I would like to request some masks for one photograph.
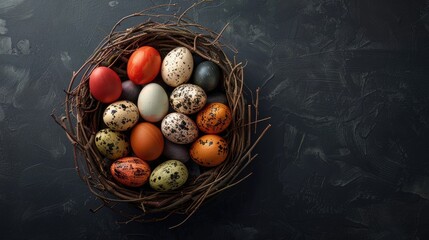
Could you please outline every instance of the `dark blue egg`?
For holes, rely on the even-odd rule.
[[[199,55],[195,53],[192,54],[194,63],[194,68],[202,62],[206,60]]]
[[[136,103],[140,92],[142,87],[133,83],[131,80],[127,80],[123,82],[122,83],[122,92],[121,99],[128,100],[132,102]]]
[[[204,61],[198,65],[194,71],[193,76],[193,83],[199,86],[204,89],[204,91],[208,92],[213,90],[216,88],[220,81],[221,75],[221,71],[219,67],[214,63],[210,61]]]
[[[226,105],[228,105],[228,103],[227,98],[225,94],[221,92],[214,92],[209,94],[208,93],[206,104],[213,103],[222,103]]]
[[[178,144],[172,142],[166,139],[164,139],[164,143],[163,154],[167,159],[172,160],[170,159],[178,160],[184,163],[185,163],[190,159],[189,150],[187,146],[186,145]]]

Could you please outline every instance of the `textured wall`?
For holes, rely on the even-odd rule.
[[[196,21],[219,32],[226,23],[231,23],[223,36],[223,41],[239,49],[239,61],[247,61],[245,75],[249,88],[261,87],[261,116],[272,116],[273,128],[256,150],[260,156],[249,169],[255,173],[239,186],[223,193],[208,202],[182,228],[171,231],[166,229],[179,219],[162,223],[118,225],[118,216],[106,208],[93,215],[89,210],[100,205],[76,175],[72,159],[72,148],[64,134],[49,116],[53,108],[59,108],[73,70],[77,70],[118,19],[152,5],[171,1],[153,0],[149,1],[125,0],[111,1],[1,0],[0,7],[0,233],[3,239],[210,239],[429,239],[429,84],[427,80],[429,73],[429,1],[316,0],[214,1],[188,13]],[[192,1],[178,1],[182,8],[189,6]]]

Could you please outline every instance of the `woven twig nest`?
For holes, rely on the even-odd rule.
[[[223,45],[219,41],[222,31],[218,34],[190,20],[186,16],[187,9],[182,15],[169,15],[155,14],[151,11],[160,7],[170,7],[170,5],[161,5],[123,18],[115,25],[110,33],[78,71],[74,73],[66,92],[65,106],[65,115],[61,118],[53,117],[62,126],[75,149],[74,159],[77,172],[93,194],[103,201],[103,206],[107,206],[113,209],[119,209],[118,204],[130,204],[134,206],[139,210],[129,213],[119,211],[131,221],[156,221],[164,219],[172,214],[186,214],[184,221],[196,211],[205,200],[236,184],[251,174],[243,175],[242,171],[256,157],[251,153],[257,142],[268,129],[270,124],[252,139],[251,126],[256,126],[257,118],[252,122],[251,104],[246,104],[243,94],[244,84],[242,63],[237,63],[234,56],[231,60],[223,50],[226,49],[234,54],[234,50]],[[100,130],[102,122],[101,117],[106,106],[93,98],[89,90],[89,77],[93,69],[99,66],[106,66],[116,71],[122,79],[126,79],[126,63],[131,54],[140,46],[151,46],[155,48],[164,56],[174,48],[182,46],[188,48],[192,53],[217,64],[223,72],[223,85],[229,106],[232,112],[232,123],[223,134],[228,144],[230,150],[226,159],[221,165],[211,168],[202,168],[200,175],[189,178],[184,186],[176,190],[164,192],[158,192],[147,187],[137,188],[124,187],[113,180],[109,170],[109,161],[98,152],[94,142],[95,134]],[[119,25],[124,25],[126,20],[135,17],[145,17],[147,21],[138,25],[122,30],[117,30]],[[148,18],[163,19],[163,24]]]

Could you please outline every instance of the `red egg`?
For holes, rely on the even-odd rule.
[[[156,126],[148,122],[143,122],[138,124],[132,129],[130,139],[130,143],[133,151],[136,156],[144,160],[149,161],[157,159],[161,155],[163,151],[164,145],[164,139],[160,129]]]
[[[150,166],[144,161],[136,157],[126,157],[117,160],[111,165],[110,170],[113,177],[116,181],[126,186],[131,187],[139,187],[145,184],[148,180],[151,173]]]
[[[111,103],[117,100],[120,96],[122,92],[122,86],[121,81],[119,77],[116,72],[109,68],[101,66],[94,69],[91,74],[89,80],[89,89],[92,96],[97,100],[104,103]]]
[[[134,51],[130,57],[127,64],[127,73],[130,80],[139,85],[145,84],[153,81],[158,74],[160,70],[161,66],[161,57],[159,53],[155,48],[148,46],[143,46]]]

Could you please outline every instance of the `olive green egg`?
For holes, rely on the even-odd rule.
[[[122,133],[106,128],[98,131],[95,137],[95,143],[97,148],[102,155],[109,159],[113,160],[121,158],[127,156],[130,151],[130,146],[126,136]]]
[[[187,181],[188,177],[188,171],[185,165],[181,162],[177,160],[169,160],[162,163],[155,168],[152,172],[150,178],[150,185],[154,190],[159,191],[165,191],[174,190],[180,188]]]

